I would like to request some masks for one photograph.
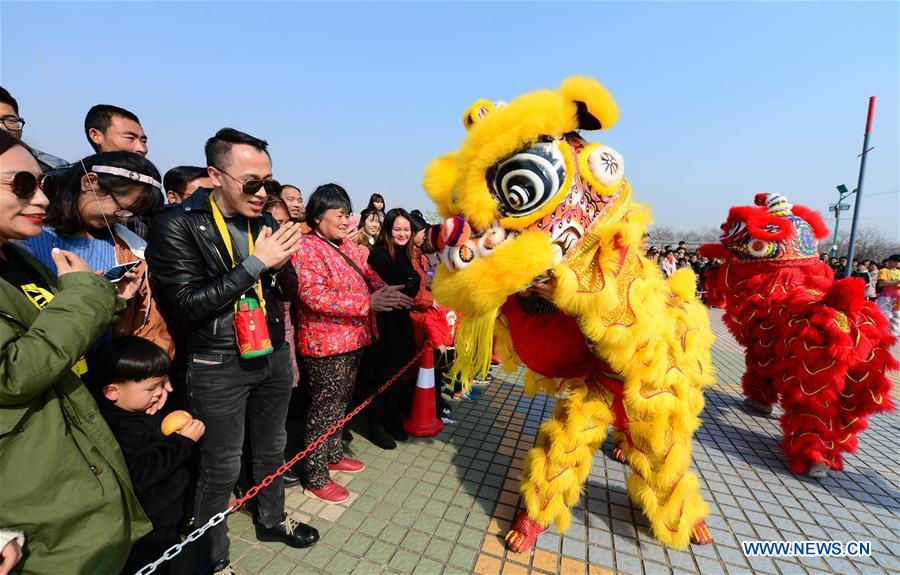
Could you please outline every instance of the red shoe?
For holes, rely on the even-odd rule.
[[[712,543],[713,539],[705,520],[701,520],[696,523],[691,532],[691,543],[701,545],[706,545]]]
[[[319,489],[307,489],[305,492],[320,500],[330,504],[336,504],[346,501],[349,497],[349,492],[343,487],[331,480],[327,485]]]
[[[329,463],[327,467],[329,471],[350,473],[351,474],[358,473],[364,470],[366,466],[363,462],[345,457],[343,457],[340,462],[333,464]]]
[[[529,518],[524,510],[519,512],[510,530],[507,534],[505,538],[508,548],[515,553],[521,553],[526,551],[534,545],[539,535],[548,529],[541,526]]]

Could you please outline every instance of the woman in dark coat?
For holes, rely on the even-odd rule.
[[[413,247],[410,215],[404,209],[393,209],[387,212],[377,242],[369,255],[368,262],[386,284],[404,286],[402,292],[410,297],[415,297],[423,280],[413,264]],[[379,337],[370,354],[377,384],[382,384],[395,374],[413,358],[416,352],[416,344],[409,308],[377,313],[377,322]],[[415,370],[410,370],[407,375],[388,389],[381,400],[375,403],[369,417],[371,438],[378,445],[388,449],[395,447],[394,440],[404,440],[408,438],[400,422],[401,412],[407,408],[411,390],[410,376]]]

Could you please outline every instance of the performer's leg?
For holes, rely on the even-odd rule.
[[[846,377],[846,366],[823,356],[818,362],[810,357],[797,359],[797,369],[792,373],[782,375],[782,404],[785,412],[780,421],[784,435],[782,448],[787,456],[789,470],[794,473],[805,473],[822,478],[827,467],[841,470],[841,462],[837,444],[841,424],[838,418],[840,390]]]
[[[569,509],[579,501],[582,488],[591,468],[594,453],[603,442],[613,418],[610,393],[608,403],[599,395],[589,394],[585,382],[570,384],[568,396],[558,402],[552,419],[542,424],[539,430],[537,446],[526,455],[520,491],[525,509],[517,518],[506,538],[511,550],[521,552],[531,547],[541,532],[554,522],[562,532],[568,528],[571,518]]]
[[[763,366],[775,361],[770,352],[766,357],[749,351],[745,359],[746,369],[742,379],[743,392],[749,405],[758,411],[765,413],[771,413],[773,404],[778,403],[778,392],[773,379],[763,374]]]
[[[839,409],[837,413],[840,425],[837,440],[838,449],[837,460],[841,463],[840,451],[856,452],[858,434],[867,428],[867,417],[872,414],[893,409],[893,402],[891,398],[892,383],[885,373],[890,367],[890,351],[885,349],[875,349],[869,357],[869,361],[855,365],[847,371],[847,379],[843,389],[839,394]]]
[[[669,547],[684,548],[690,542],[705,544],[713,541],[704,519],[709,512],[708,506],[699,494],[699,480],[689,469],[691,458],[691,437],[696,426],[682,400],[670,394],[667,399],[671,402],[669,408],[650,413],[632,414],[627,425],[626,459],[634,472],[627,481],[628,492],[632,499],[639,504],[650,521],[653,532],[658,540]],[[690,389],[686,393],[701,394],[698,390]]]
[[[625,463],[626,461],[625,450],[627,439],[622,431],[615,429],[613,432],[613,441],[614,445],[612,455],[615,460],[621,463]]]

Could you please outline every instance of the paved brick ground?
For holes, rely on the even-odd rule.
[[[519,375],[501,374],[478,402],[460,404],[453,413],[458,422],[433,439],[415,439],[390,452],[381,451],[357,434],[349,454],[368,463],[365,473],[335,477],[354,494],[347,504],[330,507],[306,497],[299,488],[289,489],[287,504],[298,518],[312,522],[322,533],[322,541],[309,551],[255,542],[250,519],[242,513],[231,517],[232,560],[240,573],[288,574],[369,574],[380,573],[517,575],[544,573],[591,575],[613,572],[635,575],[677,573],[727,574],[900,573],[900,493],[898,489],[900,429],[896,415],[875,417],[861,439],[858,454],[847,456],[845,472],[821,481],[795,476],[786,471],[780,445],[779,410],[767,417],[745,410],[740,393],[743,353],[721,324],[720,311],[710,312],[717,339],[713,354],[720,382],[707,392],[704,424],[694,439],[694,463],[713,514],[708,518],[716,543],[679,552],[666,549],[654,540],[641,513],[630,503],[625,490],[626,466],[609,458],[610,442],[597,455],[584,498],[574,512],[574,522],[568,533],[545,532],[532,552],[518,555],[506,552],[501,538],[518,508],[517,490],[524,454],[532,445],[540,422],[549,416],[555,401],[542,395],[524,398]],[[746,559],[740,548],[741,540],[833,540],[871,540],[872,557],[860,559]]]

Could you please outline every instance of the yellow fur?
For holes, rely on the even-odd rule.
[[[582,76],[573,76],[564,80],[560,88],[562,95],[569,100],[583,102],[590,113],[600,121],[603,130],[613,127],[618,120],[619,112],[617,104],[605,87],[594,79]]]
[[[636,471],[628,480],[629,495],[642,506],[658,539],[668,546],[685,547],[695,524],[709,512],[700,496],[697,478],[690,472],[691,436],[698,426],[703,403],[701,388],[713,382],[710,350],[712,335],[705,310],[695,299],[693,272],[683,270],[666,281],[656,264],[645,259],[640,246],[651,217],[648,208],[632,203],[630,183],[623,179],[612,188],[604,188],[592,175],[586,162],[590,149],[582,150],[576,167],[566,143],[561,141],[568,179],[557,196],[536,212],[521,218],[505,218],[499,221],[507,230],[520,230],[553,211],[568,191],[576,170],[595,192],[612,199],[561,263],[555,263],[548,233],[529,228],[497,247],[492,255],[475,259],[467,268],[454,272],[440,268],[434,282],[435,299],[462,312],[463,318],[457,336],[458,369],[464,376],[486,368],[493,344],[510,363],[520,363],[499,309],[509,296],[523,290],[535,278],[551,269],[557,281],[552,303],[576,320],[592,352],[622,378],[624,391],[621,398],[628,418],[627,439],[618,437],[628,463]],[[543,136],[558,138],[581,127],[611,127],[618,119],[618,109],[608,92],[593,79],[578,77],[566,79],[558,91],[540,90],[479,115],[486,108],[477,104],[466,113],[469,134],[458,151],[433,162],[426,175],[426,188],[445,214],[462,214],[477,231],[499,218],[498,205],[488,190],[487,177],[492,166]],[[526,455],[520,492],[529,518],[545,526],[553,522],[563,531],[570,522],[569,507],[577,503],[595,451],[602,443],[612,419],[609,396],[594,379],[559,380],[525,371],[526,393],[565,391],[551,419],[539,428],[537,446]]]
[[[493,102],[485,99],[479,99],[464,113],[463,123],[467,130],[473,125],[481,120],[487,114],[494,110],[496,107]]]
[[[436,204],[442,217],[447,218],[453,216],[453,206],[451,199],[453,188],[457,173],[456,168],[456,153],[454,152],[440,157],[432,161],[427,167],[422,185],[426,192]]]

